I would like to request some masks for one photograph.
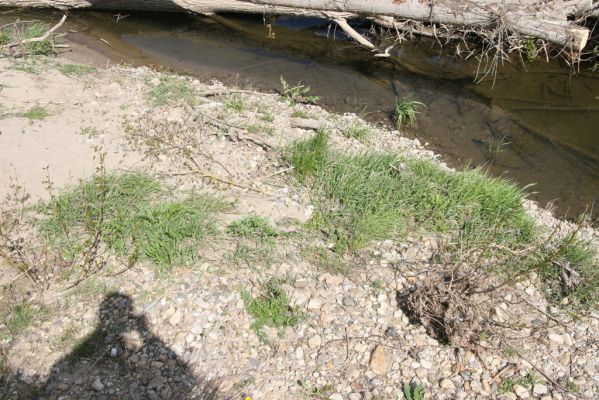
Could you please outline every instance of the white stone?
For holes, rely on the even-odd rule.
[[[104,385],[101,381],[99,377],[92,382],[91,387],[96,391],[101,391],[104,389]]]
[[[526,399],[530,397],[530,394],[528,390],[522,386],[517,384],[513,386],[513,389],[517,396],[522,399]]]
[[[533,393],[535,396],[539,396],[544,395],[548,393],[548,388],[546,385],[539,383],[538,383],[534,385],[533,389]]]

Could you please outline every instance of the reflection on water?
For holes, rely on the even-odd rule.
[[[278,88],[280,75],[290,82],[301,81],[311,86],[314,94],[322,97],[325,106],[340,111],[365,112],[366,118],[378,122],[388,122],[388,113],[397,97],[408,97],[424,102],[428,107],[419,117],[418,126],[405,132],[427,142],[456,164],[488,165],[493,173],[514,179],[523,185],[536,182],[534,198],[544,203],[558,198],[559,211],[573,217],[599,198],[599,74],[583,72],[573,78],[568,67],[556,62],[541,62],[524,67],[518,63],[503,65],[495,81],[488,79],[477,85],[472,84],[477,65],[475,61],[468,61],[442,53],[439,47],[427,40],[415,40],[398,48],[394,58],[376,59],[347,41],[326,22],[316,19],[281,18],[274,21],[263,21],[262,17],[234,16],[212,18],[175,15],[135,14],[118,22],[108,13],[83,12],[71,17],[69,28],[80,32],[68,34],[71,39],[109,54],[112,58],[136,64],[150,64],[236,83],[250,82],[254,87],[269,90]],[[275,40],[270,37],[265,23],[274,25]]]

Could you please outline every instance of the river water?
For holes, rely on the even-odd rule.
[[[103,53],[115,61],[122,61],[135,65],[148,65],[254,87],[261,90],[277,90],[282,75],[290,84],[300,81],[312,87],[311,94],[320,96],[325,107],[334,111],[362,113],[370,122],[386,124],[396,98],[408,98],[426,103],[415,127],[404,128],[402,134],[419,139],[441,154],[454,166],[487,166],[492,174],[512,179],[523,186],[532,184],[530,197],[542,203],[555,202],[559,215],[573,218],[599,201],[599,73],[590,72],[584,64],[573,75],[571,67],[560,61],[524,63],[517,60],[501,66],[497,75],[474,84],[479,62],[454,56],[454,52],[430,40],[416,39],[398,46],[391,58],[375,58],[366,50],[356,47],[325,21],[314,19],[281,18],[271,21],[255,16],[230,15],[219,18],[140,13],[127,15],[93,12],[75,12],[68,19],[68,39]],[[21,18],[37,18],[52,21],[58,19],[56,13],[38,12]],[[0,22],[14,20],[15,13],[0,14]],[[594,216],[599,216],[599,210],[593,210]]]

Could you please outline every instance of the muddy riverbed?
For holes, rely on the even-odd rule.
[[[230,15],[217,19],[182,15],[77,12],[70,16],[66,29],[68,41],[76,44],[72,49],[72,58],[100,64],[108,61],[153,66],[271,91],[279,88],[281,75],[290,83],[301,82],[311,86],[313,94],[321,97],[324,106],[335,111],[361,113],[372,122],[389,123],[389,114],[396,97],[414,99],[426,104],[416,127],[402,129],[405,135],[419,138],[455,165],[487,165],[494,174],[508,177],[524,185],[534,184],[531,197],[544,204],[555,200],[559,215],[576,216],[599,199],[599,75],[583,65],[574,76],[570,67],[560,62],[524,64],[518,61],[502,66],[495,79],[488,78],[477,84],[472,83],[479,63],[475,60],[464,61],[431,42],[417,39],[398,47],[392,58],[376,59],[367,51],[356,47],[326,23],[320,20],[287,18],[271,21],[256,17]],[[49,12],[40,12],[32,15],[20,15],[24,19],[36,18],[51,21],[58,16]],[[13,21],[18,14],[7,12],[0,15],[0,23]]]

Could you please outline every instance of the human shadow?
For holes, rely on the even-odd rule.
[[[133,313],[133,300],[128,296],[115,292],[107,295],[102,302],[99,311],[99,322],[95,330],[81,342],[67,355],[54,364],[49,377],[44,384],[29,392],[28,397],[18,397],[44,400],[57,399],[123,399],[140,400],[144,399],[220,400],[229,398],[219,391],[218,382],[195,376],[183,360],[176,355],[172,348],[150,331],[145,315]]]

